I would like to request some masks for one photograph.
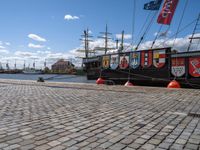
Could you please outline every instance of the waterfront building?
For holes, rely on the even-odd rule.
[[[73,66],[72,62],[62,59],[59,60],[55,63],[52,65],[52,72],[55,73],[70,73],[70,71],[74,69],[74,64]]]

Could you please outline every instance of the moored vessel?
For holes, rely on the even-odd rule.
[[[191,51],[191,46],[194,40],[200,40],[200,37],[197,36],[199,32],[198,30],[200,26],[200,15],[198,15],[194,29],[192,34],[189,38],[189,44],[187,50],[184,52],[180,52],[175,50],[171,47],[153,48],[157,38],[157,35],[149,49],[144,49],[139,50],[138,47],[142,42],[144,34],[134,49],[131,49],[127,52],[123,51],[119,49],[113,53],[107,53],[107,49],[105,46],[105,54],[97,56],[83,58],[83,62],[85,70],[87,74],[87,79],[96,79],[99,77],[103,78],[107,81],[111,81],[116,84],[124,84],[127,80],[132,82],[138,85],[151,85],[166,86],[170,81],[175,79],[180,82],[182,87],[189,87],[200,88],[200,49],[196,49]],[[158,16],[157,23],[164,25],[170,25],[174,13],[178,4],[178,0],[166,0],[163,2],[163,6],[159,15]],[[144,5],[144,9],[151,10],[155,10],[159,9],[160,5],[162,4],[162,0],[156,0],[148,3]],[[175,35],[175,40],[176,40],[178,32],[180,32],[180,24]],[[89,52],[88,46],[86,47],[85,52]],[[85,37],[87,37],[89,33],[85,32]],[[182,22],[180,20],[179,24]],[[183,16],[180,17],[183,18]]]

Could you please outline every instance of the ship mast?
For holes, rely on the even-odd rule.
[[[119,39],[114,40],[116,41],[116,49],[118,49],[118,47]]]
[[[26,67],[26,63],[25,65],[26,61],[24,59],[24,65],[23,66],[25,71]]]
[[[84,50],[79,49],[79,50],[76,51],[79,52],[84,52],[85,54],[85,55],[86,60],[89,56],[89,54],[94,53],[96,52],[93,50],[89,50],[89,42],[93,41],[89,38],[94,37],[89,35],[89,30],[87,29],[88,30],[84,30],[84,35],[81,35],[83,38],[79,40],[84,41]]]
[[[34,58],[33,67],[35,70],[35,60]]]
[[[123,29],[121,36],[122,36],[121,39],[120,48],[118,50],[119,53],[123,51],[124,47],[124,31]]]
[[[88,58],[88,50],[89,46],[88,37],[89,33],[88,35],[88,29],[86,30],[84,30],[84,34],[85,46],[85,57]]]
[[[190,40],[188,48],[187,47],[187,51],[188,53],[190,49],[192,44],[192,41],[198,39],[200,40],[200,37],[194,37],[194,36],[198,29],[199,31],[200,27],[199,29],[200,25],[200,13],[199,15],[196,22],[192,35],[193,36],[189,38]]]
[[[45,58],[44,65],[44,70],[46,67],[46,60]]]
[[[104,54],[107,54],[108,50],[111,50],[115,48],[109,48],[108,45],[108,40],[112,38],[108,37],[112,35],[112,34],[108,32],[108,28],[106,23],[106,31],[105,32],[101,32],[99,33],[104,35],[102,36],[97,37],[103,39],[104,39],[105,43],[105,47],[96,47],[95,49],[99,51],[104,51]]]
[[[10,69],[9,65],[9,61],[7,59],[6,68],[8,71]]]
[[[16,71],[16,58],[15,60],[14,68]]]
[[[3,67],[1,61],[0,64],[0,70],[3,70]]]

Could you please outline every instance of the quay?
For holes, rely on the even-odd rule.
[[[94,84],[56,83],[49,82],[39,83],[34,81],[6,80],[0,79],[0,150],[26,150],[30,149],[37,150],[91,150],[89,149],[100,150],[106,149],[111,150],[133,150],[137,149],[144,150],[149,150],[153,149],[160,150],[164,150],[168,149],[175,150],[183,149],[188,150],[200,150],[200,90],[190,89],[172,89],[153,87],[146,87],[136,86],[132,87],[116,86],[99,86]]]

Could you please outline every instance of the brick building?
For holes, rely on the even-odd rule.
[[[61,59],[59,60],[54,64],[52,66],[52,71],[56,73],[67,73],[71,70],[74,69],[74,65],[69,61],[63,60],[65,59]]]

